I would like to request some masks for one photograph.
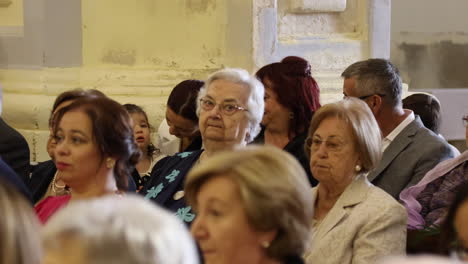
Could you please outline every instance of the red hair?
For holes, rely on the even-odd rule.
[[[290,133],[294,132],[296,135],[304,132],[308,128],[314,112],[321,106],[319,99],[320,92],[318,84],[311,75],[311,66],[305,59],[294,56],[288,56],[280,62],[267,65],[258,70],[256,75],[263,84],[267,80],[271,81],[273,91],[278,95],[278,102],[282,105],[287,108],[293,113],[293,117],[290,121]]]

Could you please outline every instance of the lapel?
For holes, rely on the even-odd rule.
[[[358,204],[365,200],[367,196],[370,184],[366,177],[363,175],[358,175],[353,181],[345,190],[339,198],[333,207],[322,221],[317,230],[315,235],[316,239],[322,238],[335,227],[344,219],[346,218],[349,213],[349,208]],[[313,201],[314,205],[317,198],[317,191],[318,187],[314,187],[312,195],[313,195]]]
[[[415,120],[412,121],[408,126],[404,128],[390,144],[384,152],[381,160],[378,165],[374,170],[369,173],[368,178],[369,182],[373,182],[391,163],[406,147],[408,145],[412,142],[414,136],[422,126],[419,116],[415,115]]]

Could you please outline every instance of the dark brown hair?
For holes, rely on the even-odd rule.
[[[175,86],[168,97],[167,106],[175,113],[198,124],[198,117],[196,114],[196,107],[197,103],[196,100],[199,92],[201,88],[204,84],[204,82],[199,80],[184,80]]]
[[[103,93],[99,91],[94,89],[84,90],[80,88],[76,88],[78,89],[69,90],[62,93],[57,96],[52,108],[49,120],[49,127],[52,127],[53,125],[51,122],[53,118],[52,116],[53,114],[56,110],[59,105],[65,102],[74,100],[85,97],[106,97]]]
[[[146,113],[140,106],[133,104],[124,104],[123,106],[129,114],[137,113],[143,115],[150,130],[151,131],[152,130],[152,126],[150,124]],[[154,153],[156,151],[156,147],[150,141],[150,143],[148,146],[146,155],[151,157]]]
[[[314,112],[320,107],[319,95],[320,93],[319,87],[315,80],[311,75],[311,66],[304,58],[290,56],[285,58],[280,62],[267,65],[258,70],[256,74],[257,78],[264,83],[268,80],[272,83],[272,88],[278,96],[278,102],[292,112],[293,117],[290,121],[290,133],[293,132],[297,134],[303,133],[308,128]]]
[[[429,94],[417,93],[418,94],[413,94],[403,99],[403,108],[412,110],[415,114],[419,116],[425,127],[437,134],[439,134],[439,129],[441,121],[441,107],[439,102],[435,96]]]
[[[54,117],[54,125],[53,130],[56,135],[60,121],[66,113],[72,110],[80,110],[86,114],[91,121],[92,125],[93,138],[102,156],[108,156],[116,159],[116,164],[114,168],[114,173],[117,186],[119,190],[126,190],[128,185],[128,178],[132,169],[138,161],[140,154],[138,147],[134,141],[133,130],[129,115],[122,105],[111,99],[106,97],[84,97],[78,99],[71,104],[59,110]]]

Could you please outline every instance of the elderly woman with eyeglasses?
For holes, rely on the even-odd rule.
[[[406,208],[408,212],[408,229],[415,230],[423,229],[428,226],[439,225],[443,221],[448,209],[454,198],[456,188],[465,182],[468,182],[468,149],[458,156],[452,159],[447,160],[440,163],[434,168],[428,172],[419,183],[402,191],[400,195],[400,200]],[[468,115],[462,116],[463,125],[466,131],[466,143],[468,147]]]
[[[140,192],[146,199],[150,199],[160,205],[175,212],[180,219],[189,225],[194,219],[195,215],[191,207],[186,204],[183,189],[186,174],[195,165],[199,163],[221,151],[233,150],[244,146],[255,138],[260,130],[260,122],[262,118],[264,106],[263,98],[264,94],[264,87],[257,79],[244,70],[238,69],[224,69],[211,74],[198,94],[197,114],[199,118],[199,127],[203,144],[203,150],[177,153],[173,156],[167,157],[158,162],[153,169],[151,179]]]
[[[306,263],[325,263],[329,264],[360,263],[375,263],[378,259],[390,255],[398,255],[405,254],[406,238],[406,214],[404,209],[397,201],[384,191],[369,182],[366,175],[379,161],[381,156],[381,139],[379,127],[370,110],[365,103],[357,99],[350,98],[339,102],[323,106],[315,113],[310,126],[305,148],[310,155],[310,163],[312,174],[319,182],[318,186],[312,189],[312,203],[315,209],[312,221],[312,245],[305,254]]]

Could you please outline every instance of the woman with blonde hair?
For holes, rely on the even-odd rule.
[[[294,157],[286,152],[271,146],[251,146],[231,152],[219,153],[197,166],[188,174],[185,186],[185,190],[188,202],[198,214],[190,230],[198,243],[206,264],[226,264],[230,263],[257,264],[272,264],[277,263],[290,264],[303,263],[301,256],[304,252],[308,244],[311,219],[313,214],[310,189],[306,174],[301,166]]]
[[[351,263],[355,264],[374,263],[380,258],[390,255],[400,255],[405,254],[406,239],[406,213],[403,207],[392,197],[383,190],[372,185],[367,178],[367,172],[373,169],[380,160],[381,154],[381,137],[379,128],[375,119],[369,108],[362,100],[350,98],[342,101],[322,106],[315,114],[312,120],[305,146],[306,151],[310,156],[310,165],[312,174],[319,182],[318,186],[312,189],[313,198],[311,202],[315,209],[312,220],[313,228],[313,246],[305,253],[306,263],[317,263],[338,264]]]
[[[39,230],[39,224],[29,202],[7,182],[0,176],[0,253],[0,264],[40,264],[42,255],[38,230]]]

